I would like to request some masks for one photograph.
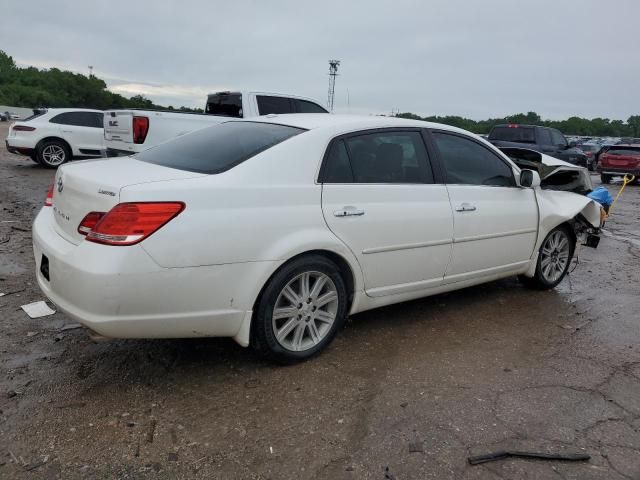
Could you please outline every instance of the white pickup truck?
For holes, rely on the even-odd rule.
[[[209,93],[204,114],[169,111],[141,110],[136,109],[104,111],[105,157],[131,155],[178,136],[234,118],[247,118],[270,114],[307,113],[329,113],[326,109],[312,99],[291,95],[257,92],[224,92]]]

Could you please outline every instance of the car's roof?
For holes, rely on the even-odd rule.
[[[84,111],[89,112],[104,113],[102,112],[104,111],[95,109],[77,108],[48,108],[46,114],[55,113],[78,112],[78,111],[82,112]]]
[[[516,123],[505,123],[503,124],[498,124],[494,125],[494,129],[496,127],[511,127],[513,128],[518,127],[516,128],[525,127],[531,127],[531,128],[535,127],[546,128],[550,128],[537,125],[524,124]]]
[[[381,116],[352,115],[332,114],[309,114],[288,114],[282,115],[272,114],[260,117],[248,119],[246,121],[255,121],[285,125],[311,130],[318,129],[344,130],[345,132],[352,131],[369,129],[395,127],[410,127],[431,128],[469,134],[470,132],[454,127],[446,125],[418,120]]]

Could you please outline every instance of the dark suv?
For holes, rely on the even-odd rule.
[[[495,125],[489,133],[488,140],[498,147],[513,147],[526,148],[537,151],[579,166],[585,167],[589,167],[589,160],[587,155],[579,149],[575,147],[575,143],[569,143],[561,132],[552,128],[529,125],[513,124]]]

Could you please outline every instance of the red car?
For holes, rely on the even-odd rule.
[[[608,150],[600,155],[597,170],[601,175],[601,180],[603,184],[609,183],[613,176],[622,176],[626,174],[633,174],[637,180],[640,176],[640,145],[616,145],[610,147]]]

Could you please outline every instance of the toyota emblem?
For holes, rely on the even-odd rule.
[[[58,179],[57,184],[57,189],[60,194],[62,192],[64,187],[63,186],[63,180],[61,175]]]

